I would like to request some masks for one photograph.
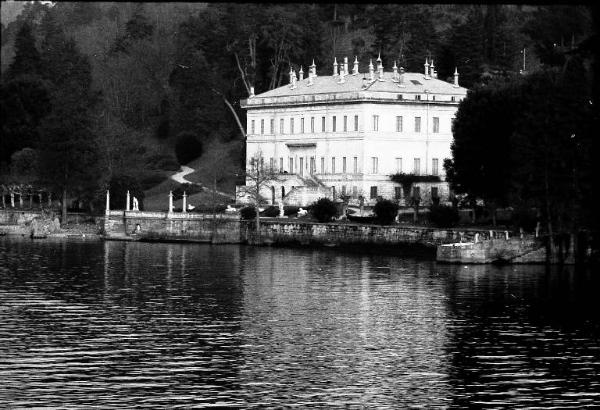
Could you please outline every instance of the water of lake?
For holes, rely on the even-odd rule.
[[[0,238],[0,407],[122,408],[261,407],[377,408],[552,407],[561,408],[589,406],[600,403],[600,275],[591,271],[539,266],[451,266],[405,256],[362,255],[329,250],[261,248],[232,245],[167,244]]]

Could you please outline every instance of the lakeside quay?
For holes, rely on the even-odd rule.
[[[490,237],[504,238],[507,232],[498,230],[470,229],[446,229],[401,225],[383,225],[332,222],[326,223],[311,222],[292,218],[261,218],[260,229],[257,233],[255,220],[241,220],[237,214],[217,214],[215,219],[212,214],[153,212],[111,210],[105,215],[103,236],[108,240],[149,241],[163,241],[246,244],[264,246],[305,246],[349,248],[359,250],[368,250],[377,249],[386,251],[408,247],[431,253],[433,258],[439,245],[466,242],[471,242]],[[529,238],[523,248],[529,250],[531,246]]]
[[[341,222],[317,223],[294,218],[261,218],[260,231],[256,230],[255,220],[241,220],[238,214],[213,214],[178,212],[158,212],[111,210],[102,217],[95,217],[96,223],[84,229],[73,228],[57,230],[48,234],[47,237],[98,237],[106,240],[156,242],[179,242],[225,244],[245,244],[258,246],[311,247],[324,247],[386,253],[410,249],[419,254],[427,254],[439,262],[450,263],[547,263],[546,250],[542,240],[529,235],[522,237],[509,237],[508,231],[471,228],[455,228],[449,229],[404,225],[382,225]],[[40,224],[41,212],[2,212],[0,233],[27,236],[32,235]],[[91,233],[89,227],[95,227],[98,233]],[[560,263],[574,263],[570,259]]]

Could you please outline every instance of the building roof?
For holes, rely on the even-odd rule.
[[[355,92],[365,91],[372,92],[419,94],[430,93],[441,94],[466,95],[467,89],[463,87],[456,87],[452,84],[441,80],[432,78],[426,79],[423,73],[404,73],[404,87],[399,87],[399,83],[392,81],[394,73],[390,72],[384,72],[384,81],[378,80],[377,72],[375,72],[375,82],[369,83],[369,73],[361,73],[357,75],[345,75],[345,83],[339,83],[340,79],[340,75],[332,76],[319,76],[313,77],[313,84],[309,86],[309,79],[305,78],[296,82],[296,87],[292,90],[289,83],[280,87],[254,96],[260,98],[309,95],[313,94],[329,94]]]

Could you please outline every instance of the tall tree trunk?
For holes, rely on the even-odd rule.
[[[68,201],[67,194],[67,190],[66,186],[63,187],[62,196],[62,222],[63,226],[66,225],[67,221],[67,199]]]
[[[246,133],[244,128],[239,117],[234,108],[232,105],[223,94],[217,90],[213,88],[212,90],[213,92],[221,97],[233,115],[235,120],[242,135],[245,141],[246,137]]]
[[[256,206],[256,226],[257,240],[257,244],[261,244],[260,235],[260,212],[259,208],[260,204],[260,182],[259,184],[260,178],[260,166],[257,165],[256,194],[255,198],[256,198],[255,202]]]
[[[214,239],[216,231],[216,201],[215,196],[217,187],[216,182],[216,171],[217,170],[213,169],[213,182],[212,203],[213,219],[212,228],[212,238],[211,242],[215,243],[214,242]]]
[[[549,188],[548,171],[547,166],[545,163],[544,178],[544,185],[545,205],[547,216],[546,214],[547,220],[547,226],[549,238],[550,251],[550,255],[552,255],[554,251],[554,243],[553,232],[552,219],[550,199]]]

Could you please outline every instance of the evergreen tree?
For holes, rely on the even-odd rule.
[[[25,22],[21,26],[15,39],[15,56],[12,62],[9,66],[6,75],[8,79],[13,79],[18,76],[23,75],[27,75],[36,76],[40,75],[42,67],[40,54],[36,47],[34,37],[30,25]]]
[[[63,222],[66,221],[67,204],[69,195],[81,195],[95,188],[98,177],[95,167],[97,161],[95,140],[93,135],[90,110],[97,101],[97,96],[91,89],[92,84],[91,67],[87,57],[83,55],[77,50],[74,40],[66,38],[64,34],[55,24],[52,16],[46,15],[45,26],[46,36],[43,43],[42,59],[44,63],[46,79],[51,83],[50,91],[52,110],[51,114],[41,124],[42,133],[39,146],[41,168],[45,182],[61,192],[62,196],[62,210]]]

